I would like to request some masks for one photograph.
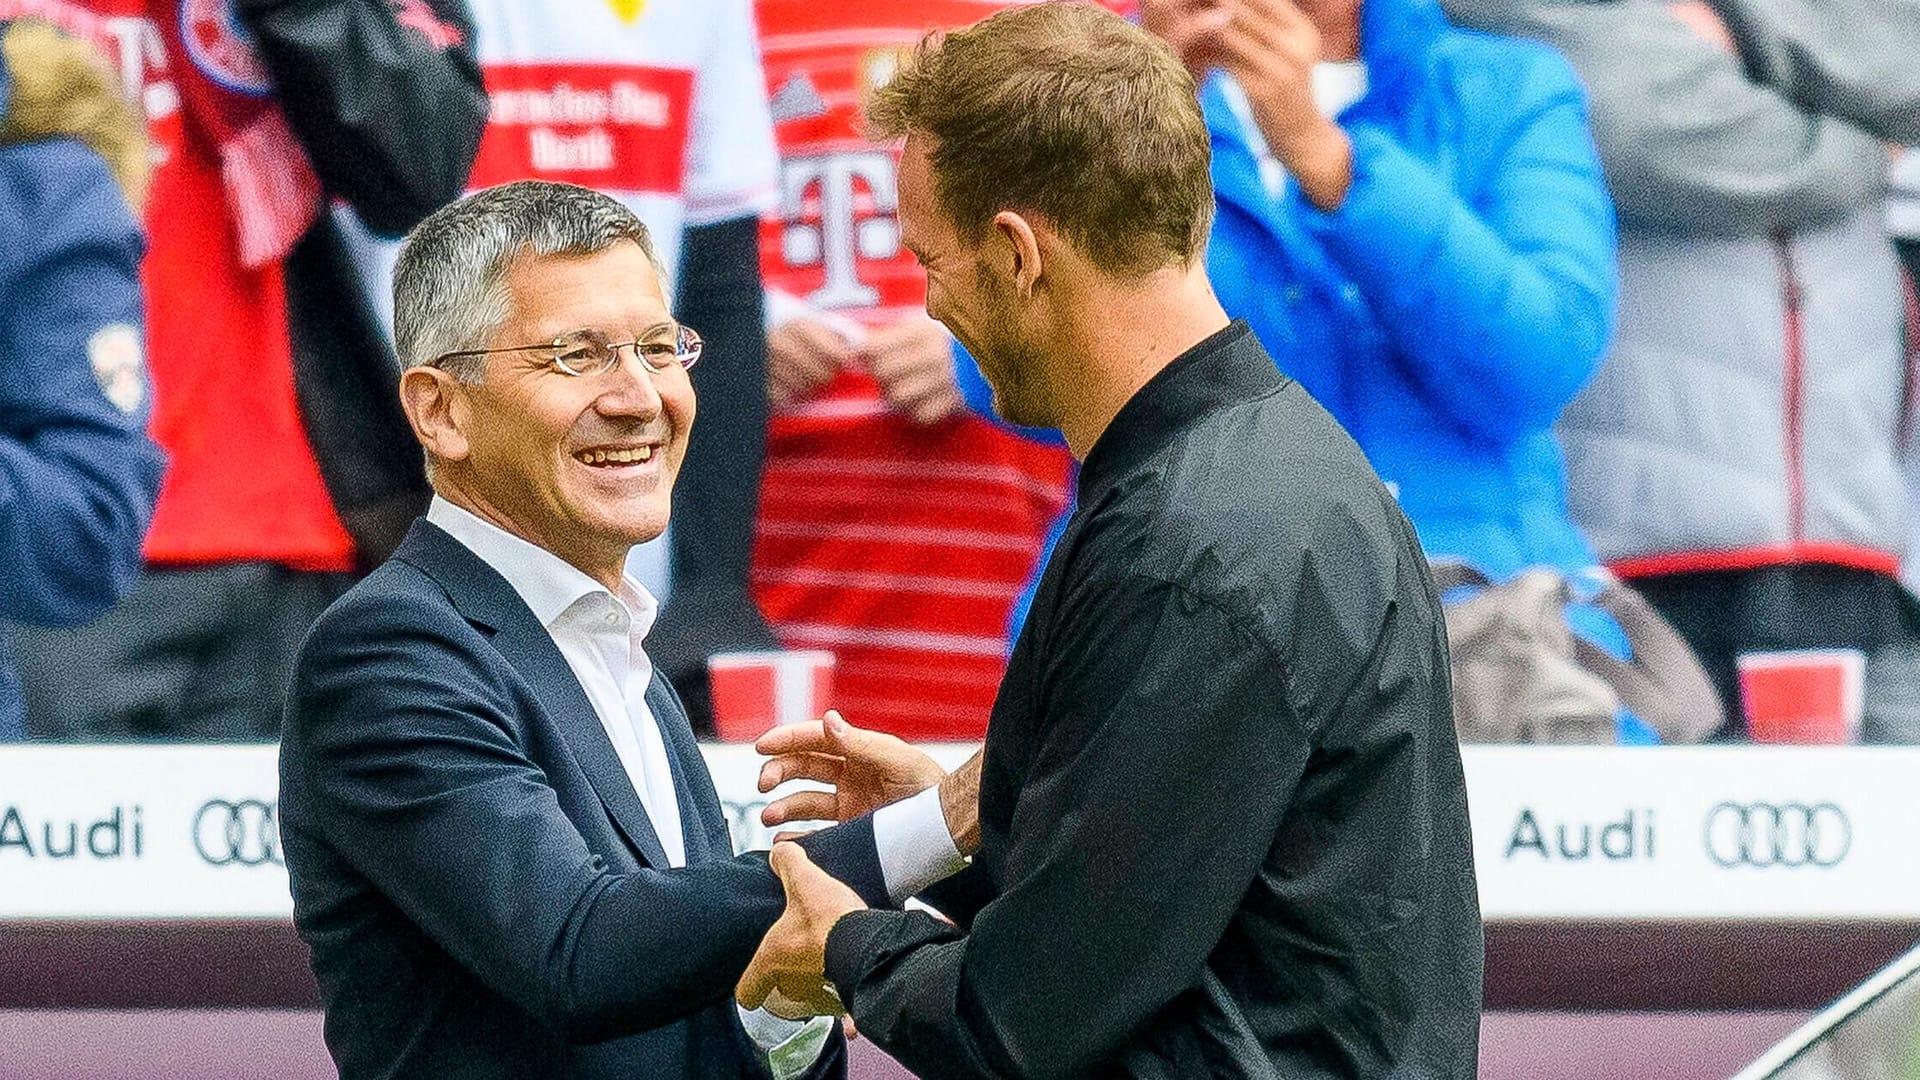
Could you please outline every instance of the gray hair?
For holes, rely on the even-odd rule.
[[[428,366],[447,353],[484,347],[511,315],[505,279],[510,268],[523,257],[593,255],[623,240],[636,243],[665,280],[647,228],[631,210],[607,195],[572,184],[525,180],[480,190],[434,212],[410,232],[400,248],[394,275],[394,336],[402,367]],[[449,359],[441,366],[466,383],[479,382],[484,366],[482,356]]]

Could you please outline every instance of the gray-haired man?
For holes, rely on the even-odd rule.
[[[799,1025],[736,1010],[728,993],[783,900],[763,855],[733,856],[725,822],[681,705],[642,648],[657,605],[622,569],[630,547],[663,531],[695,408],[686,368],[700,355],[700,338],[670,316],[645,227],[615,200],[569,185],[525,181],[480,192],[429,217],[407,240],[396,273],[396,322],[404,408],[427,455],[437,497],[391,559],[328,610],[303,646],[290,693],[282,753],[281,824],[299,931],[309,944],[327,1012],[326,1039],[344,1077],[565,1077],[839,1075],[845,1057],[828,1021]],[[863,822],[811,838],[810,851],[877,903],[917,887]]]

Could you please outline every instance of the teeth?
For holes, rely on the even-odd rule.
[[[585,463],[595,465],[611,463],[615,464],[642,463],[649,461],[653,454],[653,449],[650,445],[633,449],[617,450],[593,450],[582,452],[575,456]]]

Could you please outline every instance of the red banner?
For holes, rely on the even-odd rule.
[[[693,77],[691,70],[581,62],[488,65],[484,76],[491,101],[491,115],[469,182],[475,188],[532,178],[574,183],[606,191],[677,195],[683,188]]]

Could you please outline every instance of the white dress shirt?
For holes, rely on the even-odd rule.
[[[624,579],[618,596],[555,554],[507,532],[436,495],[426,518],[462,543],[503,576],[546,629],[582,687],[646,811],[672,867],[685,866],[685,841],[679,805],[661,729],[644,697],[654,670],[642,646],[659,608],[649,592],[630,577]]]

